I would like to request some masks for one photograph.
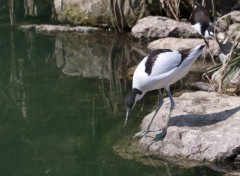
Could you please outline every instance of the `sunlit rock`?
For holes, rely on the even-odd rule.
[[[240,24],[236,23],[235,23],[231,25],[230,25],[228,30],[227,32],[228,36],[229,34],[231,39],[231,36],[233,38],[240,37],[240,31],[239,33]]]
[[[34,30],[38,32],[44,32],[48,33],[53,32],[72,32],[85,33],[89,34],[90,33],[94,33],[102,31],[102,29],[96,27],[84,26],[76,26],[58,25],[51,25],[43,24],[39,25],[32,24],[28,25],[20,25],[20,27],[19,28],[23,30]]]
[[[153,42],[149,43],[148,48],[152,50],[162,48],[169,48],[178,50],[189,49],[193,48],[195,46],[205,44],[203,39],[189,38],[182,38],[166,37],[168,38],[164,38],[152,41]],[[202,56],[206,56],[209,52],[214,56],[216,55],[217,56],[222,52],[216,40],[209,40],[209,46],[208,50],[209,51],[205,50],[202,52]],[[222,44],[223,49],[227,52],[229,52],[230,48],[231,48],[232,44],[231,42],[226,42],[228,43]]]
[[[166,137],[162,141],[154,142],[152,140],[156,133],[150,133],[141,139],[140,144],[143,148],[147,148],[157,156],[172,157],[182,158],[183,159],[196,161],[219,162],[219,163],[227,161],[232,162],[238,162],[237,160],[240,154],[240,127],[240,98],[216,93],[214,92],[211,93],[199,91],[200,92],[189,93],[185,93],[179,97],[174,98],[176,105],[171,117],[169,126]],[[153,122],[151,129],[154,130],[158,130],[164,125],[164,120],[169,114],[170,103],[168,98],[166,98],[164,104]],[[145,117],[141,125],[142,130],[146,128],[154,112]]]
[[[240,23],[240,12],[238,11],[233,11],[231,14],[231,20],[235,23]]]
[[[57,17],[57,21],[61,23],[77,25],[103,26],[104,27],[130,27],[136,22],[138,14],[141,12],[141,7],[146,10],[144,5],[140,5],[141,1],[132,1],[130,2],[135,4],[129,4],[130,1],[119,1],[111,0],[90,0],[86,1],[80,0],[70,0],[66,1],[58,0],[54,0],[55,13]]]
[[[149,16],[138,20],[137,24],[133,27],[131,32],[134,37],[139,38],[143,38],[152,40],[152,39],[168,37],[182,37],[186,38],[191,37],[199,37],[199,36],[196,31],[192,28],[190,23],[180,22],[174,20],[166,17],[158,16]]]

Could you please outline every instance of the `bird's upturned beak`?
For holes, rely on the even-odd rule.
[[[124,126],[125,128],[127,123],[129,112],[131,110],[127,109],[125,121]]]

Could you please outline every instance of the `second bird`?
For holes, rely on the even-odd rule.
[[[213,20],[210,14],[205,8],[195,1],[195,5],[192,13],[190,17],[190,21],[192,25],[192,26],[203,38],[206,44],[208,45],[207,39],[213,38],[214,36],[214,31]]]

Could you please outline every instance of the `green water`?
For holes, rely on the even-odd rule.
[[[123,127],[125,115],[122,99],[131,86],[126,76],[127,67],[133,66],[138,60],[132,49],[136,45],[124,36],[107,35],[95,36],[60,34],[38,34],[32,31],[21,31],[16,28],[12,29],[8,26],[1,26],[0,31],[0,67],[1,71],[0,78],[0,175],[11,176],[36,176],[40,175],[63,176],[109,176],[172,175],[222,175],[207,168],[198,167],[186,169],[172,165],[160,167],[147,166],[133,160],[125,160],[113,152],[112,147],[117,141],[135,132],[145,112],[140,114],[133,113],[129,123],[131,127],[135,123],[136,129],[128,128],[123,132]]]

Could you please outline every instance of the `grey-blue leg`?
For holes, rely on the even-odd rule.
[[[146,129],[135,134],[134,137],[140,136],[144,136],[145,135],[149,132],[150,132],[150,128],[153,121],[162,105],[163,105],[163,101],[164,103],[162,92],[160,88],[159,90],[159,95],[158,106],[151,120]]]
[[[167,129],[169,125],[169,120],[171,116],[173,110],[175,106],[175,103],[170,91],[170,90],[169,86],[167,89],[166,87],[166,90],[170,100],[170,112],[167,118],[166,119],[164,128],[159,131],[156,135],[154,139],[157,140],[158,140],[165,136],[167,131]]]
[[[147,128],[147,131],[149,131],[152,123],[157,114],[159,110],[163,104],[164,100],[163,101],[163,96],[160,88],[159,90],[159,101],[158,106],[154,114],[154,115],[151,120]]]

